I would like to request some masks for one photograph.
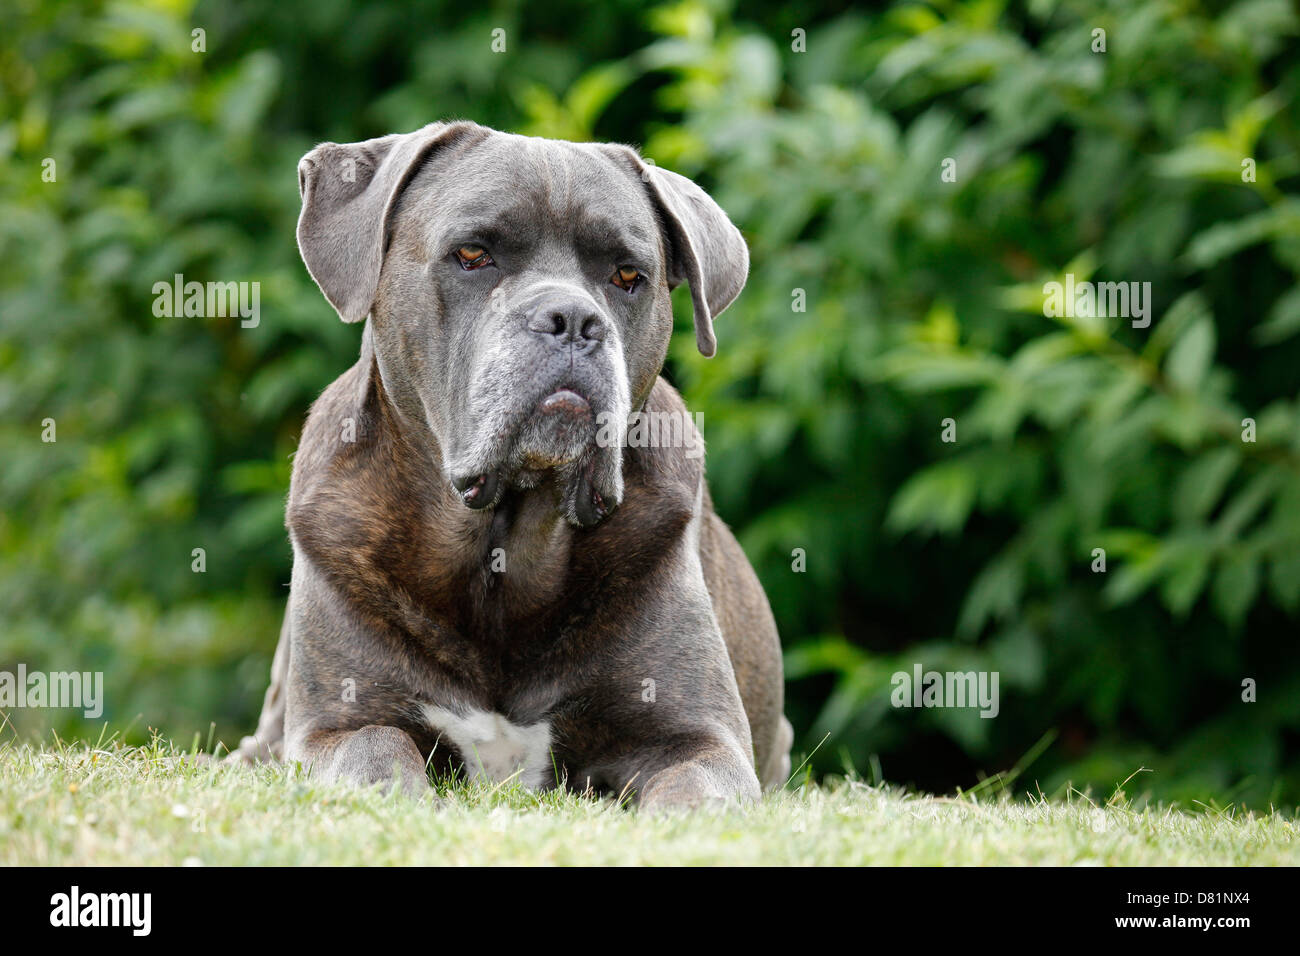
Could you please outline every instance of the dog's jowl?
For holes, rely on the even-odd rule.
[[[790,727],[784,718],[779,641],[762,588],[734,538],[712,510],[695,419],[660,375],[672,327],[671,288],[689,285],[699,350],[715,352],[714,318],[740,294],[749,267],[745,242],[720,207],[691,181],[647,163],[629,146],[561,142],[504,134],[469,123],[449,123],[354,144],[322,144],[300,161],[299,247],[310,274],[345,322],[365,322],[359,359],[313,405],[295,460],[287,518],[295,558],[289,602],[258,732],[242,742],[239,757],[296,759],[324,779],[397,783],[414,794],[429,791],[427,768],[491,780],[634,796],[643,806],[668,807],[753,799],[789,774]],[[670,441],[628,441],[628,422],[674,420]]]

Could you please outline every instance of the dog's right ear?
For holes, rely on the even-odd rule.
[[[296,230],[301,255],[314,281],[345,322],[357,322],[367,317],[374,302],[384,255],[388,220],[397,197],[433,149],[452,141],[474,127],[469,123],[434,123],[410,133],[390,135],[352,144],[323,143],[307,153],[299,163],[298,173],[302,207]]]

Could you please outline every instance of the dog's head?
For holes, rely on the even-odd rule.
[[[469,508],[490,508],[507,487],[531,487],[554,476],[564,516],[577,525],[593,525],[622,500],[622,459],[628,416],[644,403],[662,366],[673,322],[669,291],[684,280],[691,287],[698,346],[706,356],[716,350],[712,321],[739,293],[747,275],[748,253],[743,239],[722,210],[690,180],[646,163],[628,146],[571,143],[499,133],[470,123],[441,124],[354,144],[321,144],[298,165],[303,207],[298,227],[299,249],[312,276],[345,322],[369,318],[383,386],[402,416],[426,426],[438,444],[445,476]]]

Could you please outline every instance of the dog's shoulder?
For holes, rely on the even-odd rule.
[[[677,493],[693,501],[702,485],[704,476],[704,440],[698,426],[697,417],[690,412],[679,392],[663,378],[659,377],[641,411],[632,416],[628,434],[628,462],[632,473],[661,493]]]
[[[307,416],[294,461],[290,493],[290,505],[307,500],[362,466],[376,442],[383,412],[371,395],[369,368],[359,362],[328,386],[312,405]]]
[[[362,360],[334,381],[311,406],[295,456],[286,519],[294,538],[326,536],[332,546],[390,543],[393,535],[410,523],[410,517],[437,499],[430,475],[414,465],[396,427],[375,366]]]

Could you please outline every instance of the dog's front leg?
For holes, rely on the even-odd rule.
[[[747,804],[758,800],[761,792],[754,764],[752,738],[733,670],[698,565],[688,555],[684,560],[664,562],[659,576],[642,578],[641,586],[660,596],[659,602],[642,602],[638,613],[627,614],[625,604],[610,643],[619,649],[611,664],[603,692],[587,707],[586,718],[597,723],[601,738],[614,741],[610,749],[592,754],[593,777],[603,780],[614,792],[630,794],[642,808],[654,810]]]
[[[357,623],[357,615],[308,558],[296,551],[285,631],[290,643],[284,680],[283,715],[284,760],[301,763],[314,779],[368,786],[381,783],[414,797],[431,793],[424,756],[401,720],[408,702],[402,687],[400,666],[391,645],[383,643],[377,633]]]
[[[672,742],[662,749],[642,755],[633,774],[646,782],[636,790],[639,808],[648,811],[685,810],[748,804],[759,800],[760,789],[752,761],[729,735],[723,733],[718,735],[690,736],[683,740]],[[637,780],[631,780],[631,786],[636,787]]]
[[[377,725],[368,725],[354,730],[332,730],[314,731],[291,743],[287,756],[306,765],[312,776],[325,781],[350,783],[363,786],[387,784],[414,798],[431,793],[423,759],[411,736],[399,728]]]

